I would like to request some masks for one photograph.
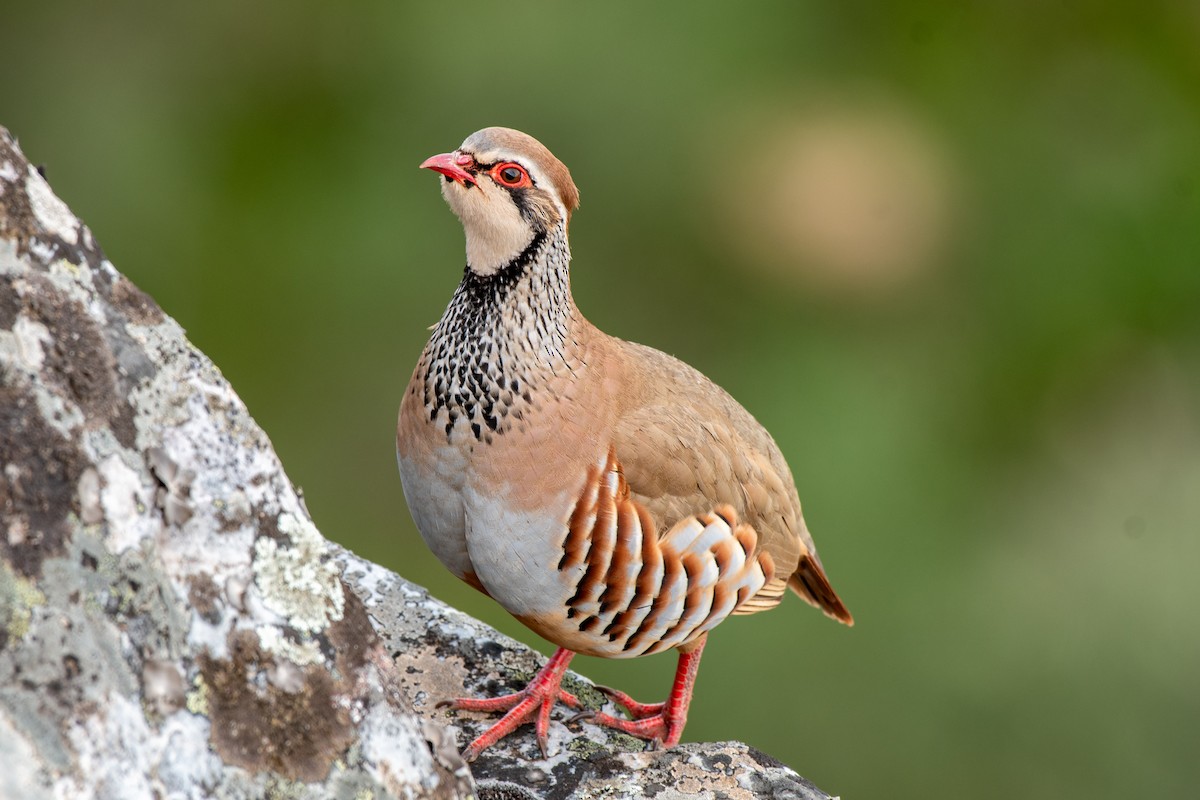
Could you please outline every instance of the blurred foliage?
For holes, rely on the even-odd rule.
[[[462,231],[417,163],[487,124],[516,126],[538,136],[570,166],[584,198],[572,229],[577,302],[603,329],[678,354],[730,389],[770,428],[789,457],[826,566],[859,623],[846,631],[793,600],[774,612],[725,624],[710,642],[687,732],[688,739],[742,739],[766,749],[831,791],[852,798],[1187,796],[1199,785],[1200,542],[1200,7],[1191,2],[800,2],[635,4],[230,2],[102,4],[7,0],[2,13],[0,115],[65,200],[91,225],[116,265],[159,300],[224,371],[269,434],[325,534],[431,588],[438,596],[546,649],[491,602],[452,580],[421,544],[405,510],[393,459],[393,415],[423,341],[461,275]],[[626,662],[578,659],[579,670],[649,700],[665,693],[674,664],[669,656]]]

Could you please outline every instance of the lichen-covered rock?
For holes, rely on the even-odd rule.
[[[587,798],[704,798],[708,799],[775,798],[782,800],[826,800],[829,796],[779,762],[741,743],[687,744],[664,751],[646,751],[645,742],[587,724],[569,726],[556,721],[550,728],[550,758],[543,759],[532,733],[515,735],[483,753],[472,766],[480,800],[583,800]],[[519,690],[543,663],[542,657],[517,642],[430,597],[424,589],[343,552],[344,578],[355,586],[396,665],[398,679],[417,711],[433,721],[453,721],[465,743],[495,719],[483,715],[436,711],[436,701],[465,693],[490,694]],[[599,708],[606,698],[578,675],[567,673],[568,687],[587,707]]]
[[[458,754],[456,735],[473,736],[488,720],[436,710],[437,699],[518,686],[538,669],[540,657],[381,568],[322,539],[264,435],[218,370],[186,341],[181,328],[107,261],[93,239],[0,127],[0,765],[0,798],[335,798],[350,800],[421,797],[538,798],[631,797],[826,798],[791,770],[740,744],[688,745],[663,752],[645,752],[641,742],[584,724],[553,724],[550,760],[542,759],[531,735],[513,735],[478,759],[473,776]],[[596,709],[605,698],[573,674],[571,690]]]
[[[394,670],[360,600],[341,578],[340,550],[320,537],[264,435],[217,369],[187,342],[180,327],[116,270],[7,134],[0,131],[0,613],[0,790],[3,798],[303,798],[468,797],[473,787],[463,763],[433,750],[429,737],[447,738],[419,718],[395,684]]]

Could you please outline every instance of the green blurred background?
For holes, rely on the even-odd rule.
[[[324,533],[515,636],[547,649],[485,598],[452,580],[420,543],[405,509],[393,457],[394,412],[420,348],[462,273],[462,232],[419,162],[487,124],[513,125],[536,135],[570,166],[584,198],[572,228],[577,302],[601,328],[682,356],[729,389],[772,431],[790,460],[826,566],[859,623],[845,630],[797,602],[722,626],[708,647],[686,738],[747,740],[845,798],[1194,796],[1200,783],[1200,263],[1200,6],[1193,2],[1064,3],[846,2],[508,4],[293,1],[178,3],[5,0],[0,16],[0,117],[122,270],[153,295],[223,370],[272,439]],[[674,659],[664,656],[631,662],[576,661],[578,670],[650,701],[666,694]]]

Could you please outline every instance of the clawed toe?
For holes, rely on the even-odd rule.
[[[607,696],[614,703],[628,711],[631,717],[636,720],[654,716],[662,713],[666,703],[643,704],[637,701],[625,693],[610,687],[596,685],[596,689]]]
[[[588,721],[594,718],[598,712],[586,709],[576,713],[564,720],[564,724],[571,725],[583,721]]]
[[[632,720],[619,718],[600,712],[593,715],[591,719],[592,723],[649,741],[653,749],[673,746],[679,742],[683,728],[683,721],[661,714]]]
[[[506,711],[504,715],[467,746],[462,755],[468,762],[473,761],[485,750],[526,723],[534,722],[537,742],[544,758],[549,754],[549,729],[552,709],[557,701],[573,708],[579,708],[581,704],[574,695],[561,689],[561,681],[573,653],[561,648],[524,689],[511,694],[493,698],[462,698],[436,703],[438,708],[483,712]]]

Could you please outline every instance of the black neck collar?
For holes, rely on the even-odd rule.
[[[547,240],[547,233],[543,231],[537,233],[526,247],[509,262],[490,274],[482,275],[473,270],[468,264],[464,270],[464,275],[458,292],[472,305],[479,306],[502,301],[528,272],[530,267],[539,256]]]

